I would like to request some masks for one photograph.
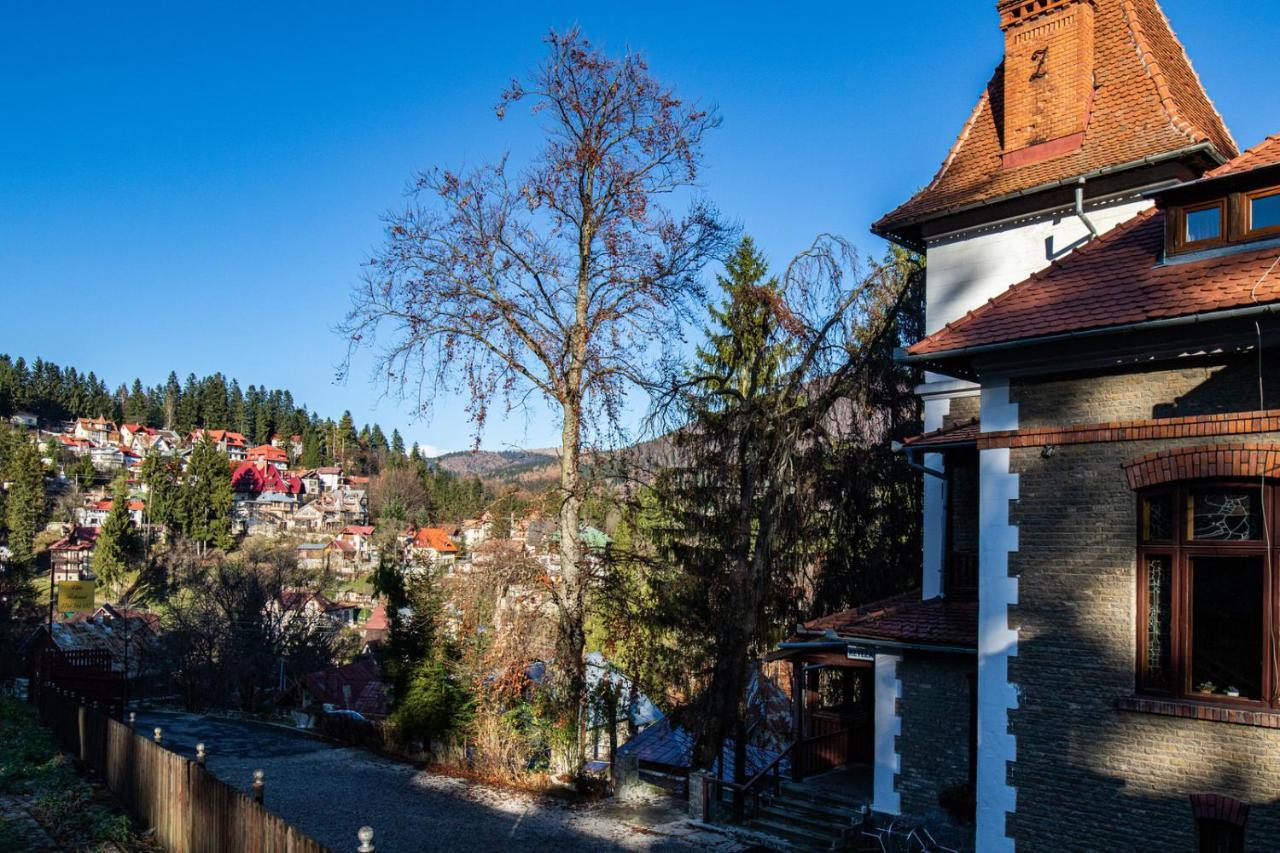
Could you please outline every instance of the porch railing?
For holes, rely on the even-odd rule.
[[[732,794],[733,820],[740,821],[759,815],[762,797],[767,793],[778,794],[784,777],[782,766],[784,759],[790,758],[790,778],[797,782],[809,775],[839,766],[827,763],[834,754],[828,746],[838,738],[849,734],[841,729],[807,737],[792,742],[750,778],[741,783],[722,778],[723,761],[721,760],[721,772],[709,779],[703,789],[703,813],[710,821],[716,808],[721,807],[726,793]]]

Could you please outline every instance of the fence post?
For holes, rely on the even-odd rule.
[[[206,761],[206,748],[203,742],[196,743],[196,764],[204,768]]]
[[[264,800],[264,773],[261,769],[253,770],[253,781],[252,788],[254,801],[259,804],[263,804]]]
[[[128,723],[130,730],[136,730],[136,712],[130,711],[128,719]]]
[[[372,842],[374,834],[373,828],[367,826],[363,826],[358,830],[357,835],[361,845],[357,848],[357,853],[375,853],[375,848]]]
[[[154,727],[154,735],[153,739],[156,744],[161,744],[163,735],[162,728],[160,727]]]

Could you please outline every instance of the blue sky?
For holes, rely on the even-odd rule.
[[[330,329],[344,314],[362,260],[379,241],[381,212],[399,203],[409,176],[427,166],[475,164],[508,151],[527,151],[526,122],[497,122],[491,109],[506,82],[535,65],[546,29],[576,23],[605,48],[643,50],[656,74],[686,97],[718,105],[725,122],[709,143],[703,188],[726,215],[741,222],[779,267],[821,231],[844,233],[873,254],[882,250],[866,226],[930,178],[1002,53],[993,0],[932,3],[756,3],[220,4],[209,7],[86,3],[10,5],[0,22],[0,277],[0,351],[94,370],[112,383],[218,371],[248,383],[288,388],[313,409],[336,417],[343,410],[441,450],[470,446],[462,399],[443,401],[430,421],[413,418],[406,404],[380,397],[363,356],[345,385],[333,381],[346,345]],[[1211,94],[1242,147],[1280,130],[1280,92],[1273,58],[1280,4],[1167,0],[1164,5]],[[482,440],[488,448],[558,444],[553,420],[537,410],[493,419]]]

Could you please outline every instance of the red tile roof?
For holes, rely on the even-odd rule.
[[[970,418],[939,429],[906,439],[903,443],[907,448],[920,449],[974,445],[981,430],[979,418]]]
[[[262,459],[269,462],[288,462],[288,455],[286,451],[281,448],[276,447],[269,444],[266,444],[247,450],[247,458],[250,460]]]
[[[1237,250],[1232,253],[1162,264],[1165,215],[1154,207],[1022,282],[910,347],[911,355],[932,355],[959,349],[1228,309],[1280,300],[1280,273],[1270,270],[1280,253],[1275,247]]]
[[[353,525],[355,524],[344,527],[340,534],[370,536],[374,534],[374,527],[371,525]]]
[[[874,231],[891,238],[910,223],[1111,167],[1177,151],[1197,143],[1210,143],[1223,158],[1235,156],[1237,146],[1205,91],[1184,50],[1156,0],[1097,0],[1095,51],[1096,90],[1091,117],[1081,148],[1060,156],[1012,168],[1004,166],[1003,127],[1003,69],[998,68],[935,177],[925,188],[873,226]]]
[[[278,469],[260,460],[233,463],[232,486],[234,492],[250,493],[274,492],[292,495],[302,494],[304,488],[301,480],[295,476],[283,476]]]
[[[1267,166],[1280,165],[1280,133],[1269,137],[1257,145],[1252,147],[1233,160],[1206,174],[1204,178],[1216,178],[1231,174],[1236,174]]]
[[[417,548],[429,548],[444,553],[457,552],[457,546],[450,538],[445,530],[441,528],[424,527],[417,530],[414,536],[413,545]]]
[[[875,640],[880,639],[932,645],[976,647],[978,606],[976,601],[953,600],[941,598],[921,600],[918,592],[912,592],[810,621],[803,626],[811,631],[833,631],[842,638]]]

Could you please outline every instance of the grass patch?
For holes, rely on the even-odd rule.
[[[78,775],[70,758],[60,750],[50,731],[40,724],[35,708],[16,700],[0,698],[0,793],[30,796],[34,805],[33,815],[58,841],[72,849],[90,849],[111,841],[131,849],[138,841],[129,819],[112,806],[104,791],[90,784]],[[21,843],[16,828],[11,822],[0,823],[0,852],[19,848],[5,847],[7,843]]]

